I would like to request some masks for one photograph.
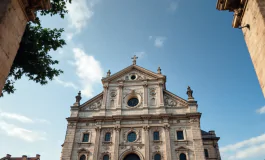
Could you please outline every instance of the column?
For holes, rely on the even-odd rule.
[[[145,136],[144,134],[145,138],[145,158],[146,160],[150,160],[150,143],[149,139],[150,141],[149,134],[149,126],[145,126],[143,127],[144,131]]]
[[[170,136],[170,128],[169,124],[165,124],[164,127],[165,135],[166,149],[166,158],[167,160],[171,160],[172,158],[171,159],[172,155],[171,157],[171,151]]]
[[[100,136],[101,128],[100,127],[96,127],[95,129],[96,133],[96,135],[94,147],[93,160],[98,160],[98,156],[99,146],[102,146],[99,144],[100,140]]]
[[[118,160],[119,154],[119,145],[120,141],[119,143],[120,137],[120,130],[121,130],[120,126],[117,126],[114,128],[115,132],[115,138],[114,149],[114,153],[113,160]]]

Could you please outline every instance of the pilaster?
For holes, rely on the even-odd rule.
[[[104,88],[103,95],[102,104],[100,110],[100,114],[101,116],[105,116],[106,114],[106,106],[107,100],[108,96],[107,98],[108,94],[108,84],[106,84],[102,87]]]
[[[144,103],[143,107],[146,108],[148,107],[148,82],[146,81],[144,81],[144,86],[143,84],[144,90]]]
[[[199,117],[195,116],[197,117],[190,117],[190,123],[192,132],[193,140],[193,146],[194,150],[195,160],[205,160],[204,149],[203,145],[201,132],[200,125],[200,121]]]
[[[114,131],[115,129],[115,139],[114,150],[114,154],[113,158],[114,160],[118,160],[119,154],[119,145],[120,141],[119,143],[120,139],[120,132],[121,130],[120,125],[116,125],[118,126],[115,126]]]
[[[148,160],[150,159],[150,145],[149,130],[149,126],[145,126],[143,127],[145,139],[145,159]]]
[[[169,124],[165,124],[164,127],[165,136],[166,150],[166,160],[171,160],[172,159],[171,150],[170,135],[170,125]]]
[[[101,127],[97,127],[95,128],[96,134],[96,135],[94,147],[93,160],[98,160],[98,158],[99,152],[98,154],[99,150],[99,147],[102,145],[99,144],[100,140]]]
[[[116,113],[117,115],[121,115],[122,100],[123,99],[122,95],[123,91],[123,87],[124,87],[123,83],[120,83],[118,87],[119,87],[118,92],[118,104],[116,110],[117,112]]]
[[[62,149],[61,160],[71,160],[74,144],[74,143],[76,132],[77,123],[73,122],[69,122],[67,128],[64,144],[62,146],[63,148]]]
[[[163,107],[164,106],[164,102],[163,89],[163,83],[159,82],[161,83],[158,83],[159,87],[159,92],[160,102],[160,106]]]

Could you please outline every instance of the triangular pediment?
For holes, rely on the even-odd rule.
[[[165,76],[161,74],[155,73],[139,66],[135,65],[132,65],[108,77],[103,78],[102,81],[103,82],[114,82],[122,80],[122,81],[139,80],[143,80],[166,79],[166,76]],[[135,79],[132,79],[132,76],[135,75]]]
[[[183,146],[181,146],[175,149],[177,151],[185,151],[189,150],[189,149]]]
[[[103,92],[101,93],[87,101],[81,105],[79,109],[82,110],[99,110],[102,104],[103,96]]]
[[[188,102],[184,99],[166,90],[164,90],[164,103],[165,107],[188,107]]]

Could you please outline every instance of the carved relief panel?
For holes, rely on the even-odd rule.
[[[158,89],[156,87],[152,87],[150,88],[149,89],[149,93],[148,94],[149,100],[148,105],[149,103],[149,106],[153,107],[157,105],[157,97],[158,93],[157,95]]]

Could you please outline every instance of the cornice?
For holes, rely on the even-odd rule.
[[[28,21],[34,21],[36,17],[35,12],[39,10],[47,10],[51,8],[50,0],[18,0],[19,3],[21,8],[22,8],[22,10],[26,17]]]
[[[235,28],[239,28],[241,25],[242,19],[244,15],[245,10],[248,3],[248,0],[218,0],[217,3],[216,8],[219,10],[224,11],[222,10],[227,10],[231,12],[234,12],[234,17],[232,23],[232,27]]]
[[[102,82],[104,85],[104,82],[107,82],[119,77],[133,69],[136,69],[141,71],[148,75],[149,75],[158,79],[164,79],[162,80],[166,81],[166,76],[152,72],[153,71],[148,70],[137,65],[131,65],[118,72],[108,77],[102,78]]]
[[[97,99],[101,97],[102,95],[103,97],[103,92],[100,93],[94,97],[92,98],[80,105],[79,109],[83,108],[83,107]]]
[[[195,118],[193,117],[199,118],[201,117],[201,113],[200,112],[196,112],[196,113],[176,114],[149,114],[148,117],[145,116],[147,115],[124,115],[106,116],[101,116],[85,117],[70,117],[66,118],[68,122],[69,121],[74,121],[79,122],[92,121],[103,120],[101,121],[108,120],[114,120],[112,121],[119,120],[140,120],[144,118],[147,118],[150,120],[155,119],[162,119],[166,117],[167,118],[170,120],[170,119],[183,118]]]

